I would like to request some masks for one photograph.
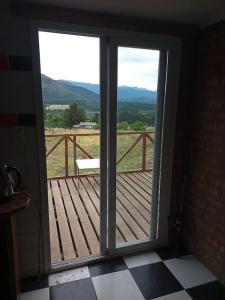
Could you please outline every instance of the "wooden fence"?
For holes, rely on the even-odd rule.
[[[57,142],[49,149],[46,152],[46,158],[48,159],[49,157],[59,145],[64,144],[64,153],[65,173],[63,177],[69,177],[69,143],[72,143],[73,147],[73,157],[74,171],[74,175],[77,175],[77,168],[76,164],[77,154],[77,149],[79,149],[83,155],[87,158],[91,159],[94,157],[87,150],[78,143],[77,138],[82,137],[83,138],[93,136],[99,137],[101,133],[66,133],[64,134],[46,134],[45,137],[48,138],[58,138]],[[121,163],[124,159],[135,147],[138,143],[142,141],[142,154],[141,158],[142,162],[141,165],[142,165],[141,169],[132,171],[147,171],[147,165],[146,161],[147,151],[147,140],[154,144],[154,140],[151,134],[154,134],[154,131],[118,131],[116,136],[127,135],[137,135],[137,137],[133,143],[127,147],[127,148],[117,160],[117,165]]]

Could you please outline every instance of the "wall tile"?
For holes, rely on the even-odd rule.
[[[31,71],[32,69],[32,61],[31,57],[25,56],[9,56],[9,70],[20,71]]]
[[[21,273],[23,278],[28,276],[37,275],[39,270],[39,259],[38,238],[39,238],[38,234],[26,234],[24,235],[19,235],[18,238],[19,255],[20,259],[20,265]],[[43,259],[43,255],[42,251],[40,251],[40,255],[41,261],[42,263]],[[41,269],[43,272],[43,264],[41,263]]]
[[[0,112],[0,127],[7,127],[18,126],[18,115],[14,113],[5,114],[7,113],[1,114]]]
[[[35,127],[36,125],[36,115],[34,114],[26,114],[22,113],[24,114],[19,114],[18,116],[19,124],[20,126],[31,127]]]
[[[35,107],[35,103],[33,87],[33,77],[32,72],[23,72],[12,71],[8,72],[0,72],[0,82],[1,100],[1,104],[0,111],[7,113],[34,113]]]
[[[0,18],[1,22],[0,31],[0,38],[1,42],[0,47],[0,52],[11,55],[30,56],[31,54],[30,31],[29,20],[24,18],[17,17],[13,17],[10,15],[10,11],[6,12],[5,9],[0,9]]]
[[[31,234],[37,234],[39,230],[41,222],[40,217],[39,219],[39,214],[38,212],[34,200],[37,204],[38,199],[36,199],[31,195],[30,205],[24,210],[22,211],[17,215],[18,235]]]
[[[8,56],[6,55],[0,55],[0,71],[6,70],[10,69],[9,68]]]

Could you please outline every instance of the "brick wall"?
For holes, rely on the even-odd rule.
[[[186,117],[190,128],[190,139],[188,177],[185,194],[184,225],[183,239],[188,248],[198,256],[219,279],[225,283],[225,22],[221,22],[203,30],[200,35],[197,48],[197,74],[195,78],[195,93],[190,102],[191,118]]]

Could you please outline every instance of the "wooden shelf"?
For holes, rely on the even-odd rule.
[[[27,194],[28,189],[22,189],[22,191],[4,199],[0,199],[0,259],[1,272],[4,274],[4,278],[0,282],[0,289],[4,295],[4,300],[19,300],[20,290],[20,277],[19,262],[18,253],[16,225],[16,214],[27,207],[30,201],[30,197],[28,193]]]
[[[26,208],[29,204],[30,200],[30,196],[28,194],[21,192],[22,193],[17,193],[9,197],[8,198],[7,200],[1,203],[1,200],[0,203],[0,215],[7,214],[14,214],[22,209]]]

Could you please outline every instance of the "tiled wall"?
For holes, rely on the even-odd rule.
[[[21,170],[24,184],[29,186],[32,200],[40,204],[40,194],[39,189],[37,141],[36,122],[34,98],[32,74],[32,69],[29,21],[23,18],[11,17],[9,9],[9,1],[4,0],[0,2],[0,104],[0,160],[16,166]],[[32,201],[30,207],[18,214],[18,234],[21,272],[23,277],[37,274],[38,268],[38,235],[39,229],[38,214]]]

